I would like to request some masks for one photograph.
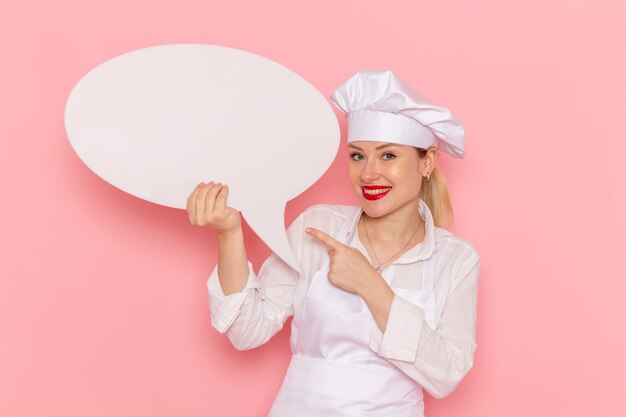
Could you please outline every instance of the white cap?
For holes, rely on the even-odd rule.
[[[464,128],[460,121],[455,118],[448,109],[433,104],[426,98],[406,85],[392,71],[379,71],[361,70],[351,77],[331,95],[331,100],[348,116],[348,142],[365,140],[395,143],[422,148],[434,146],[454,157],[460,158],[464,157]]]

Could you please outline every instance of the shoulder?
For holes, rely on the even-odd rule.
[[[314,227],[326,232],[331,232],[337,229],[342,222],[359,208],[358,206],[334,204],[315,204],[302,212],[296,220],[302,223],[306,227]]]
[[[339,217],[344,219],[358,209],[358,206],[348,205],[335,204],[331,204],[320,203],[311,206],[302,212],[301,215],[306,216],[335,217]]]
[[[456,250],[470,254],[474,254],[478,256],[478,253],[474,245],[468,240],[464,238],[454,234],[450,231],[446,229],[438,227],[435,227],[435,237],[438,246],[456,249]]]
[[[456,272],[461,272],[475,268],[480,262],[480,256],[475,246],[469,240],[454,234],[450,231],[443,228],[435,227],[435,231],[436,251],[445,259],[447,263],[455,265]]]
[[[298,215],[289,227],[287,231],[288,238],[299,262],[304,271],[314,272],[319,268],[327,251],[326,247],[318,241],[304,232],[305,227],[311,227],[322,231],[330,235],[335,235],[339,229],[344,220],[358,209],[358,206],[325,204],[317,204],[308,208]]]

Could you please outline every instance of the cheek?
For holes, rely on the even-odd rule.
[[[351,184],[358,184],[358,183],[360,179],[360,170],[354,166],[354,164],[349,163],[348,168],[348,178]]]
[[[396,183],[397,189],[403,200],[409,200],[415,198],[419,194],[421,187],[422,182],[420,173],[415,169],[398,169],[397,172],[394,172],[394,178],[396,179]]]

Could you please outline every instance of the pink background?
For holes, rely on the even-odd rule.
[[[554,1],[352,1],[194,2],[110,0],[106,2],[27,1],[4,3],[0,14],[0,185],[0,416],[266,416],[289,361],[288,331],[284,331],[266,345],[250,352],[238,352],[210,326],[205,282],[216,261],[215,240],[210,231],[190,226],[183,211],[157,206],[121,192],[92,174],[72,151],[63,128],[64,101],[82,75],[105,60],[135,49],[164,43],[208,43],[240,48],[271,58],[298,72],[327,96],[358,68],[391,69],[432,100],[448,105],[466,125],[467,159],[440,158],[450,184],[457,217],[450,229],[475,243],[482,257],[475,366],[456,392],[444,400],[426,399],[428,416],[553,416],[626,415],[626,302],[625,233],[626,189],[623,159],[626,149],[626,57],[623,1]],[[306,207],[317,202],[356,203],[345,179],[346,157],[343,151],[323,179],[287,206],[287,223]],[[248,228],[248,249],[256,268],[269,252]]]

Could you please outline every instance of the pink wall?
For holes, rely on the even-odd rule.
[[[457,216],[451,230],[473,241],[482,255],[477,354],[473,370],[455,393],[443,400],[427,399],[428,416],[625,416],[626,276],[623,251],[626,246],[626,176],[622,159],[626,152],[626,52],[623,1],[405,1],[373,2],[348,0],[249,2],[168,1],[158,0],[90,2],[73,0],[25,1],[3,4],[0,14],[0,174],[0,416],[265,416],[289,361],[287,331],[257,350],[240,353],[210,327],[205,281],[216,260],[212,233],[189,225],[185,213],[147,203],[118,190],[96,177],[74,154],[64,133],[63,112],[68,92],[86,71],[110,58],[137,48],[166,43],[210,43],[245,49],[278,61],[305,77],[326,95],[359,68],[391,69],[431,99],[450,106],[467,127],[467,159],[440,158],[450,183]],[[319,202],[355,203],[344,177],[346,158],[343,152],[323,179],[288,206],[287,222],[308,205]],[[269,252],[248,229],[249,250],[257,267]]]

